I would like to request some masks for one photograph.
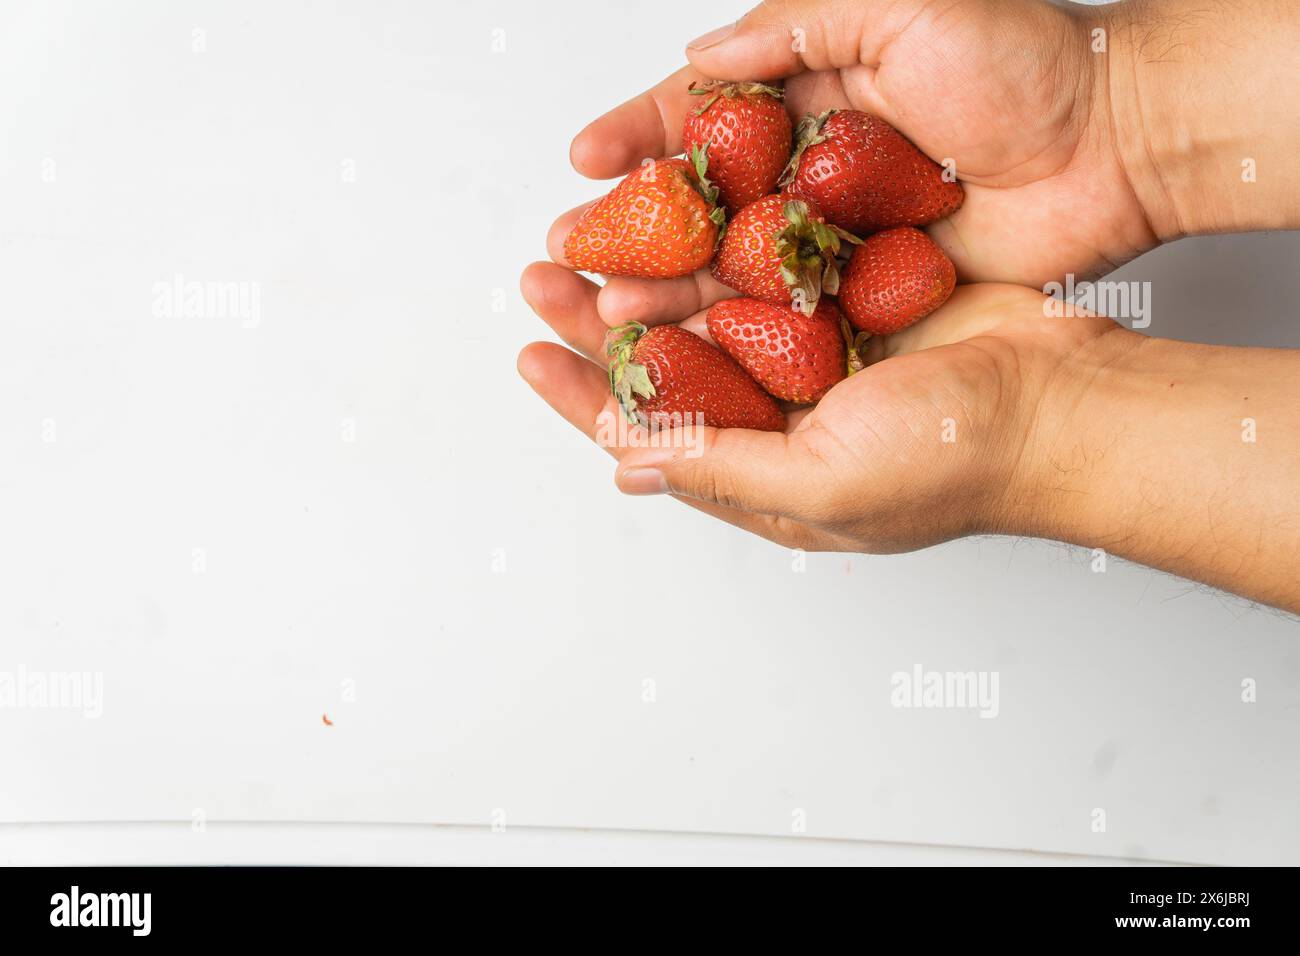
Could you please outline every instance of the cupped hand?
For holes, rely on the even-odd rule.
[[[1086,367],[1082,354],[1108,333],[1141,338],[1105,319],[1081,315],[1047,317],[1042,294],[1016,286],[984,284],[961,286],[941,309],[909,330],[871,340],[865,369],[837,385],[816,407],[791,412],[786,433],[701,428],[695,448],[673,440],[651,448],[639,427],[605,447],[620,461],[615,476],[621,490],[635,494],[668,493],[708,513],[787,546],[813,550],[892,552],[913,549],[974,532],[1029,532],[1037,487],[1043,482],[1062,409],[1071,407],[1075,367]],[[563,417],[592,438],[618,435],[619,413],[608,387],[602,350],[607,327],[598,312],[598,287],[587,279],[552,263],[535,263],[525,272],[520,286],[528,303],[576,352],[548,342],[529,345],[518,358],[521,374]],[[703,311],[684,316],[683,327],[707,338]]]
[[[577,171],[599,180],[625,174],[646,158],[678,154],[685,111],[699,104],[686,90],[691,81],[710,78],[786,80],[786,106],[794,118],[832,108],[855,108],[883,116],[936,161],[952,160],[967,194],[957,214],[930,227],[931,234],[957,264],[959,280],[1012,282],[1039,288],[1072,272],[1082,277],[1105,271],[1157,244],[1114,146],[1108,104],[1107,56],[1093,52],[1090,25],[1078,15],[1036,0],[787,0],[761,4],[722,36],[704,36],[686,51],[691,65],[589,125],[572,143],[571,159]],[[660,286],[643,280],[613,279],[601,307],[611,323],[669,315],[687,303],[699,309],[724,292],[705,274]],[[580,209],[560,219],[552,232],[553,257],[562,263],[562,241]]]
[[[793,412],[786,434],[703,428],[701,455],[678,448],[606,444],[619,461],[617,483],[627,493],[665,492],[741,527],[796,548],[877,552],[907,550],[969,533],[1024,530],[1049,441],[1073,356],[1118,327],[1096,317],[1045,318],[1042,294],[1004,281],[1040,286],[1068,272],[1091,274],[1156,242],[1108,140],[1102,63],[1090,51],[1085,23],[1036,0],[851,0],[793,0],[759,6],[723,37],[704,37],[687,51],[692,64],[588,126],[572,143],[571,159],[577,171],[594,178],[615,178],[649,159],[677,154],[692,80],[786,78],[786,104],[793,117],[832,108],[857,108],[883,116],[936,160],[952,159],[967,191],[957,214],[928,228],[952,259],[963,282],[946,305],[911,329],[869,342],[868,368],[835,387],[815,408]],[[616,434],[617,409],[609,393],[602,345],[607,328],[627,322],[677,323],[706,338],[705,309],[734,293],[704,271],[674,280],[610,278],[602,288],[566,268],[563,243],[582,208],[560,216],[547,237],[552,262],[530,266],[521,283],[526,300],[578,354],[544,342],[527,347],[518,361],[524,378],[565,418],[593,438]]]

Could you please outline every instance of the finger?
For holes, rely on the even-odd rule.
[[[692,67],[683,67],[651,89],[592,122],[574,138],[570,150],[571,161],[577,171],[590,178],[605,179],[627,174],[646,159],[677,155],[683,148],[681,134],[687,111],[696,104],[688,92],[690,84],[707,78]],[[831,72],[795,77],[786,86],[787,110],[795,117],[832,108],[845,108],[852,105],[838,74]],[[857,83],[854,92],[861,95],[870,87],[864,83]]]
[[[906,26],[923,5],[922,0],[904,0],[894,3],[864,3],[859,0],[781,0],[760,4],[735,24],[712,31],[689,44],[686,52],[691,65],[708,77],[722,79],[742,77],[756,80],[775,79],[807,70],[822,71],[863,65],[875,67],[886,44]]]
[[[846,81],[858,75],[857,70],[868,71],[874,75],[874,69],[863,67],[844,71],[805,72],[791,77],[784,82],[784,103],[794,122],[808,114],[819,114],[830,109],[847,109],[864,100],[855,98],[862,93],[862,83],[855,83],[851,88]]]
[[[583,276],[554,263],[536,262],[526,268],[520,279],[520,290],[526,302],[564,341],[583,356],[605,366],[604,341],[608,329],[598,313],[597,304],[600,287]]]
[[[700,270],[690,275],[671,279],[650,279],[626,277],[610,277],[600,292],[598,302],[599,313],[604,322],[611,327],[633,321],[649,326],[679,321],[724,299],[737,296],[736,292],[718,281],[706,270]]]
[[[548,231],[546,241],[547,253],[556,264],[572,269],[572,264],[566,259],[564,249],[565,241],[575,225],[589,207],[593,205],[597,200],[592,200],[563,214],[557,218]]]
[[[520,354],[517,368],[533,389],[567,421],[617,458],[624,458],[637,452],[626,444],[606,441],[606,437],[617,432],[616,423],[619,415],[615,401],[609,394],[607,380],[596,366],[557,344],[540,342],[529,345]],[[784,517],[739,511],[702,499],[687,500],[674,495],[698,510],[788,547],[810,550],[852,550],[850,542]],[[635,475],[618,480],[620,489],[629,494],[648,494],[662,491],[661,486],[646,487],[643,474],[639,480]],[[650,435],[638,426],[629,426],[636,429],[637,440],[648,443]],[[689,450],[686,442],[680,442],[684,449]]]
[[[605,179],[622,175],[632,170],[646,158],[660,158],[675,155],[682,151],[681,135],[686,113],[693,105],[688,90],[691,83],[704,78],[692,67],[683,67],[646,92],[612,110],[591,123],[574,138],[570,150],[571,163],[579,173],[590,178]]]
[[[890,335],[874,337],[868,341],[863,360],[870,365],[884,358],[952,344],[994,332],[1009,321],[1042,316],[1042,304],[1048,298],[1035,290],[1008,284],[983,283],[957,286],[950,298],[935,312],[903,330]]]
[[[707,329],[707,312],[702,311],[696,313],[679,323],[680,328],[691,332],[702,338],[712,346],[717,347]]]
[[[605,339],[610,327],[598,313],[600,287],[585,277],[553,263],[537,262],[527,267],[521,278],[520,286],[523,297],[533,310],[573,349],[602,368],[606,368]],[[707,312],[698,311],[679,322],[682,328],[712,342],[707,330]]]
[[[698,434],[690,447],[632,448],[621,460],[616,479],[621,487],[654,488],[697,501],[743,511],[783,516],[801,521],[819,523],[831,517],[824,506],[819,489],[830,487],[833,479],[815,457],[804,452],[803,433],[763,432],[740,429],[703,428],[694,429]]]
[[[610,393],[607,376],[599,367],[564,347],[549,342],[534,342],[520,352],[517,362],[518,371],[528,384],[564,418],[589,437],[595,438],[598,418],[605,409],[614,407],[615,401]]]
[[[1054,187],[1049,180],[1009,188],[964,183],[965,198],[960,209],[952,215],[925,228],[955,264],[960,282],[1012,283],[1038,288],[1059,277],[1059,263],[1062,257],[1072,261],[1097,262],[1100,269],[1112,269],[1139,254],[1149,235],[1114,229],[1103,234],[1083,229],[1059,229],[1061,218],[1078,218],[1072,210],[1090,208],[1103,196],[1122,188],[1122,183],[1078,182],[1072,208],[1066,211],[1052,195]],[[1026,235],[1051,235],[1051,243],[1026,243]]]

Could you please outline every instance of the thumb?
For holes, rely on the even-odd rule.
[[[806,70],[842,69],[860,65],[877,66],[881,49],[915,17],[922,0],[767,0],[734,24],[712,31],[693,41],[687,46],[687,55],[693,67],[710,78],[732,80],[774,80]]]
[[[734,429],[694,428],[658,432],[661,447],[632,449],[623,456],[616,471],[616,482],[621,491],[631,494],[667,493],[750,512],[804,517],[810,503],[809,488],[825,487],[827,483],[807,474],[812,464],[791,450],[792,439],[784,433]]]

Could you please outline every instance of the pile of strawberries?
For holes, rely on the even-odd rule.
[[[794,130],[777,88],[754,82],[693,84],[689,92],[705,99],[687,114],[682,137],[688,157],[649,161],[587,210],[565,241],[565,256],[575,268],[612,276],[672,278],[709,266],[714,277],[741,295],[715,303],[706,315],[709,334],[721,350],[678,326],[626,325],[612,331],[607,344],[611,389],[630,420],[660,428],[690,423],[768,430],[785,428],[780,402],[810,405],[862,365],[856,352],[867,335],[897,332],[938,308],[955,288],[955,266],[919,227],[951,214],[963,203],[962,187],[883,119],[854,110],[835,110],[804,118]]]

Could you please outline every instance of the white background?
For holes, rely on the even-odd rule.
[[[550,412],[513,373],[517,348],[547,332],[518,297],[516,282],[556,214],[602,191],[568,168],[567,141],[585,122],[680,65],[685,41],[744,12],[744,4],[662,3],[646,18],[630,3],[211,2],[3,2],[0,27],[0,671],[102,671],[105,712],[97,721],[70,710],[0,709],[0,822],[174,821],[114,852],[80,828],[0,826],[0,859],[243,859],[219,834],[224,821],[450,824],[468,828],[602,828],[784,836],[806,819],[806,838],[893,841],[1212,863],[1300,862],[1300,633],[1295,620],[1114,559],[1094,574],[1089,551],[1035,541],[971,539],[905,557],[814,556],[795,574],[790,553],[663,500],[625,500],[613,489],[610,461]],[[1127,266],[1120,277],[1153,281],[1154,335],[1297,346],[1297,235],[1207,239],[1170,246]],[[1001,715],[891,708],[890,675],[919,663],[927,669],[998,671]],[[155,316],[154,284],[185,280],[260,283],[259,318]],[[402,858],[384,842],[317,828],[308,839],[355,861]],[[272,827],[253,838],[261,859],[304,859],[303,838]],[[1258,703],[1241,703],[1242,679],[1258,681]],[[715,843],[698,841],[699,858],[727,858]]]

